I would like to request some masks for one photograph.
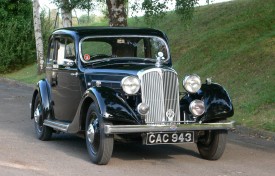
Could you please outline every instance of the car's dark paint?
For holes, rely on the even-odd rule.
[[[76,62],[73,67],[62,67],[55,69],[51,63],[47,65],[47,78],[49,83],[45,80],[41,80],[38,84],[38,90],[34,93],[32,105],[37,92],[41,95],[44,109],[46,114],[52,113],[57,120],[72,122],[68,132],[77,132],[83,130],[83,124],[86,117],[85,111],[91,102],[96,102],[100,108],[102,117],[113,122],[115,124],[145,124],[144,120],[137,112],[135,108],[136,102],[130,102],[131,99],[123,94],[120,84],[121,80],[126,76],[137,76],[138,72],[145,69],[155,68],[155,63],[149,60],[142,60],[130,58],[128,59],[112,59],[105,62],[95,63],[89,65],[82,63],[79,54],[79,43],[82,38],[88,36],[127,35],[149,35],[161,37],[166,41],[168,40],[165,34],[160,31],[151,29],[123,28],[93,27],[75,28],[60,29],[54,31],[50,41],[56,37],[69,36],[74,40],[75,46]],[[180,100],[181,114],[183,119],[183,111],[193,120],[189,111],[189,103],[195,99],[203,99],[206,106],[206,113],[201,117],[196,119],[203,122],[214,121],[232,116],[234,112],[231,101],[226,91],[220,86],[216,84],[203,84],[201,90],[195,94],[187,94]],[[50,89],[56,93],[58,87],[62,88],[58,93],[64,94],[65,99],[52,97]],[[171,56],[167,63],[163,63],[163,68],[168,69],[172,67]],[[60,112],[66,108],[68,111],[59,116],[56,114],[60,114],[56,108],[58,106]],[[140,101],[140,96],[136,97],[135,101]],[[97,81],[100,81],[100,86],[96,86]],[[74,94],[78,96],[74,98],[70,97]],[[72,87],[80,86],[77,90]],[[52,118],[49,115],[44,117]],[[71,75],[77,73],[77,76]],[[72,86],[73,81],[74,85]]]
[[[142,120],[140,116],[134,112],[119,94],[119,93],[115,92],[114,90],[107,87],[92,87],[88,89],[87,89],[82,98],[79,104],[77,112],[73,121],[69,128],[68,132],[72,133],[76,133],[80,131],[85,129],[85,121],[87,110],[89,106],[91,103],[95,103],[99,108],[100,112],[100,114],[104,120],[111,122],[114,124],[141,124]]]
[[[58,108],[54,108],[54,112],[55,116],[58,120],[68,121],[72,121],[76,112],[79,102],[81,98],[82,94],[80,90],[79,78],[71,75],[76,73],[76,69],[62,69],[54,70],[54,69],[51,71],[55,71],[57,75],[56,80],[57,84],[51,86],[52,92],[52,100],[54,103],[55,107],[60,107]]]
[[[44,79],[43,79],[38,82],[34,92],[33,94],[31,106],[31,119],[35,118],[34,117],[34,113],[35,109],[34,108],[36,95],[37,96],[39,95],[41,99],[42,109],[43,117],[45,118],[50,117],[52,107],[51,102],[51,95],[50,91],[51,89],[49,83]]]
[[[181,111],[183,111],[187,113],[187,115],[191,116],[191,114],[189,110],[189,105],[193,100],[198,99],[203,100],[205,104],[205,108],[206,110],[205,114],[201,117],[197,119],[198,121],[205,122],[211,122],[220,120],[233,116],[234,112],[233,105],[231,100],[227,92],[223,87],[218,84],[213,83],[211,84],[202,84],[201,88],[197,93],[193,94],[187,94],[182,98],[180,102],[181,106]]]
[[[96,81],[100,81],[102,87],[109,87],[115,89],[119,91],[120,89],[122,92],[121,86],[120,84],[122,79],[127,76],[137,76],[137,73],[141,70],[149,66],[145,65],[127,64],[119,64],[117,65],[102,65],[93,69],[85,69],[85,82],[82,82],[83,86],[87,85],[87,83],[91,83],[91,87],[96,86]],[[88,88],[87,86],[86,89]]]
[[[81,62],[79,51],[79,43],[82,38],[87,36],[128,35],[151,35],[160,37],[167,41],[166,35],[160,31],[147,28],[142,29],[134,28],[121,28],[119,27],[111,29],[107,27],[93,27],[71,28],[61,29],[54,31],[49,43],[49,49],[52,41],[55,38],[59,38],[63,36],[69,37],[74,40],[75,46],[76,64],[72,67],[65,67],[53,68],[54,63],[47,63],[46,74],[51,86],[52,94],[52,101],[55,107],[60,107],[58,108],[53,108],[52,111],[56,119],[69,122],[72,122],[77,111],[77,108],[80,102],[81,96],[88,88],[95,86],[96,81],[101,80],[102,86],[111,87],[115,89],[121,89],[120,82],[124,76],[132,75],[136,75],[137,71],[146,67],[149,65],[155,65],[151,60],[145,60],[141,64],[141,60],[132,58],[120,60],[118,59],[114,59],[107,62],[100,63],[96,63],[92,65],[86,65]],[[169,59],[166,65],[171,67],[171,59]],[[71,75],[78,73],[76,77]],[[86,84],[90,82],[90,86]]]
[[[46,78],[39,81],[33,95],[31,106],[31,118],[35,118],[34,124],[36,129],[41,126],[43,130],[34,130],[40,140],[48,140],[53,132],[62,132],[76,134],[85,137],[89,154],[93,162],[97,164],[107,164],[112,154],[114,140],[128,141],[137,140],[145,142],[149,140],[156,144],[166,144],[168,133],[173,133],[171,141],[175,140],[183,142],[183,137],[190,142],[198,142],[198,148],[203,158],[214,160],[220,158],[224,150],[225,142],[225,132],[233,127],[234,122],[214,123],[228,118],[234,114],[232,103],[225,89],[221,86],[207,81],[198,92],[193,94],[186,92],[180,93],[178,87],[178,75],[172,67],[172,61],[167,44],[163,41],[169,42],[166,36],[163,32],[154,29],[118,27],[72,27],[55,30],[49,40],[46,70]],[[189,111],[190,103],[196,99],[204,101],[205,110],[202,116],[195,118]],[[95,44],[85,45],[92,41],[106,42],[112,47],[111,52],[105,53],[105,47],[99,47]],[[159,137],[146,139],[147,135],[155,132],[163,135]],[[182,135],[187,131],[192,131],[194,138]],[[41,109],[38,105],[37,96],[41,96],[42,116]],[[133,47],[122,47],[121,42]],[[127,95],[126,90],[133,89]],[[85,57],[81,56],[81,48]],[[130,78],[126,76],[133,76],[138,78]],[[184,97],[179,100],[179,95]],[[155,39],[161,43],[155,43]],[[84,45],[80,44],[83,40]],[[128,55],[129,51],[133,53]]]
[[[96,98],[95,99],[98,103],[100,110],[101,114],[106,120],[111,121],[114,123],[119,123],[124,122],[130,124],[141,124],[141,120],[139,119],[137,115],[122,97],[117,92],[110,88],[106,87],[91,87],[93,88],[89,88],[86,92],[86,96],[92,97]]]

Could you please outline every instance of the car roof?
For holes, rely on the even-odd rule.
[[[53,34],[68,34],[74,36],[78,35],[81,38],[87,36],[96,36],[117,35],[149,35],[161,37],[166,39],[167,41],[167,37],[166,36],[162,31],[150,28],[143,28],[123,27],[68,27],[66,28],[61,28],[54,31]]]

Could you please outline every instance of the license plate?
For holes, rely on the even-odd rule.
[[[193,143],[194,141],[194,133],[192,130],[191,132],[187,131],[189,132],[169,133],[147,133],[147,137],[146,142],[147,145],[160,144],[167,144],[184,143]]]

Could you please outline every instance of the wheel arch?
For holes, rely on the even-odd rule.
[[[39,89],[35,89],[33,93],[31,104],[31,119],[35,118],[34,117],[34,108],[35,100],[37,96],[39,91],[37,90]]]
[[[97,105],[99,109],[101,115],[106,121],[110,121],[124,122],[130,124],[139,124],[141,123],[137,116],[125,101],[112,89],[105,87],[92,87],[87,90],[83,96],[79,106],[80,109],[79,114],[79,124],[80,130],[86,129],[85,128],[85,124],[86,120],[87,112],[91,103],[95,102]],[[116,106],[120,108],[115,108]]]
[[[92,104],[94,101],[94,99],[88,96],[89,97],[86,97],[82,104],[82,105],[80,113],[80,130],[85,130],[86,119],[88,111],[90,104]]]
[[[51,104],[50,86],[46,79],[43,79],[38,82],[36,87],[33,93],[31,104],[31,119],[32,119],[35,117],[33,116],[34,112],[34,104],[35,100],[38,95],[41,97],[41,100],[43,112],[44,117],[47,117],[50,113],[52,108],[51,105]]]

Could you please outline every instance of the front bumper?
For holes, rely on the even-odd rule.
[[[194,131],[213,130],[225,130],[234,129],[234,121],[230,121],[232,122],[218,123],[205,123],[197,124],[199,123],[193,124],[175,124],[171,123],[171,125],[106,125],[104,126],[104,130],[105,134],[119,134],[136,133],[140,133],[159,132],[164,132],[183,131]]]

